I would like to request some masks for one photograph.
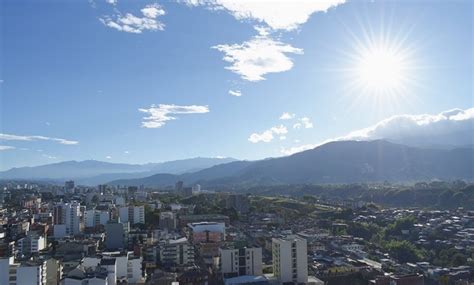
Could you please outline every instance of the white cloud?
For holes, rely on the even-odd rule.
[[[287,137],[285,136],[280,136],[280,138],[279,136],[280,140],[286,140]]]
[[[109,155],[104,158],[108,159],[112,159],[112,156]]]
[[[11,150],[15,149],[15,147],[11,146],[4,145],[0,145],[0,151]]]
[[[244,79],[250,81],[256,81],[265,80],[264,75],[270,73],[277,73],[290,70],[293,66],[293,61],[286,55],[289,53],[298,54],[302,54],[303,50],[262,35],[259,35],[241,44],[223,44],[211,47],[225,53],[223,60],[232,64],[225,68],[239,75]]]
[[[123,153],[128,155],[130,152],[126,150],[127,151],[123,151],[125,152]]]
[[[158,106],[154,105],[147,109],[143,108],[140,108],[139,111],[150,115],[143,118],[142,127],[149,128],[159,128],[163,126],[168,121],[178,119],[172,115],[179,114],[201,114],[210,112],[208,106],[201,106],[197,105],[183,106],[175,105],[159,104]]]
[[[292,125],[294,129],[299,129],[303,127],[306,128],[313,128],[313,124],[309,118],[307,117],[303,117],[299,119],[298,118],[298,122]]]
[[[66,140],[67,139],[49,137],[43,136],[39,136],[35,135],[31,136],[16,135],[0,133],[0,141],[2,140],[15,141],[40,141],[38,140],[51,141],[56,142],[65,145],[75,145],[79,143],[78,141]]]
[[[267,130],[262,133],[255,133],[251,134],[248,140],[253,143],[264,142],[269,142],[273,140],[273,134],[271,130]]]
[[[275,30],[294,30],[300,25],[305,23],[314,12],[325,12],[330,8],[336,6],[345,2],[345,0],[300,0],[296,1],[268,0],[259,1],[251,0],[181,0],[191,6],[205,6],[212,10],[224,10],[230,13],[238,20],[253,20],[267,25]]]
[[[142,13],[145,17],[154,19],[160,16],[161,16],[165,15],[165,11],[163,10],[161,6],[156,3],[154,4],[148,5],[146,6],[142,9],[141,10]]]
[[[165,25],[161,21],[157,20],[157,18],[166,14],[163,8],[157,4],[150,4],[141,9],[142,17],[136,16],[130,13],[123,15],[121,13],[117,13],[112,16],[106,16],[99,19],[103,24],[109,27],[120,31],[139,34],[146,30],[155,31],[160,30],[164,30]]]
[[[272,141],[274,137],[273,135],[279,135],[281,140],[286,139],[286,136],[283,136],[288,133],[288,131],[286,127],[282,125],[278,125],[280,126],[275,126],[261,133],[255,133],[251,134],[248,140],[253,143],[264,142],[268,142]],[[283,139],[281,138],[284,137]]]
[[[295,114],[289,113],[288,112],[284,112],[280,117],[280,120],[289,120],[295,118]]]
[[[404,144],[413,145],[470,145],[474,144],[474,108],[464,110],[460,109],[450,110],[433,115],[429,114],[413,115],[396,115],[381,121],[374,125],[363,129],[354,131],[345,136],[335,139],[336,140],[364,140],[385,139]]]
[[[307,150],[312,149],[318,146],[318,144],[304,144],[306,145],[295,146],[287,148],[281,148],[281,153],[285,155],[291,155],[295,153]]]
[[[116,5],[117,4],[117,0],[105,0],[106,2],[107,3],[112,5]]]
[[[287,128],[283,125],[279,125],[279,126],[272,127],[270,130],[275,134],[281,135],[285,134],[289,133],[288,132]]]
[[[313,128],[313,124],[312,123],[308,117],[304,117],[300,119],[301,123],[303,124],[304,128]]]
[[[236,91],[232,90],[229,90],[228,94],[229,92],[229,96],[230,95],[238,97],[242,96],[242,94],[240,90],[234,90]]]

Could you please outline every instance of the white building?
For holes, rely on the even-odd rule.
[[[44,262],[41,262],[36,264],[25,264],[19,265],[16,269],[16,285],[46,285],[46,266]]]
[[[81,222],[80,202],[74,201],[70,203],[64,203],[56,205],[54,211],[54,222],[55,226],[58,225],[65,225],[66,235],[75,235],[80,233],[82,229]],[[58,236],[61,232],[58,232]]]
[[[231,248],[219,248],[219,256],[220,270],[224,277],[225,278],[247,275],[251,275],[255,276],[262,275],[262,248],[241,248],[237,249]]]
[[[133,225],[134,224],[144,224],[145,222],[145,211],[144,206],[130,206],[128,207],[121,207],[119,208],[119,212],[120,222],[124,223],[129,222]]]
[[[84,213],[84,219],[85,227],[95,227],[99,225],[106,225],[110,218],[110,215],[108,211],[90,210],[86,210]]]
[[[288,236],[284,238],[272,238],[272,246],[273,268],[274,275],[278,280],[280,284],[288,282],[307,284],[308,280],[307,249],[307,244],[306,240],[296,236]]]
[[[194,263],[194,248],[188,241],[186,237],[178,239],[169,239],[160,243],[159,248],[159,259],[162,264],[168,264],[176,266],[185,265]]]
[[[23,255],[29,255],[37,253],[42,250],[46,248],[46,237],[38,234],[34,232],[29,232],[26,237],[19,239],[17,243],[17,248],[19,253]]]

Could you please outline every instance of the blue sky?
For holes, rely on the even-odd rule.
[[[295,7],[278,6],[267,0],[255,5],[227,0],[137,1],[112,0],[76,1],[39,1],[7,0],[1,2],[1,74],[0,169],[70,160],[94,159],[115,162],[139,163],[154,162],[200,156],[229,156],[241,159],[256,159],[285,155],[337,138],[356,138],[354,131],[372,128],[371,137],[376,138],[374,128],[386,118],[399,118],[403,114],[428,116],[430,122],[466,120],[472,130],[473,106],[473,9],[471,1],[329,1],[321,2],[303,1]],[[378,64],[378,57],[396,66],[397,74]],[[443,111],[459,108],[453,120]],[[425,125],[412,116],[415,126]]]

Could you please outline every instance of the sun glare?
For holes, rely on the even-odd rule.
[[[382,46],[369,49],[362,54],[357,65],[357,76],[360,84],[361,84],[368,89],[374,91],[387,91],[394,90],[400,87],[404,80],[403,75],[405,67],[403,58],[401,55],[390,49]]]

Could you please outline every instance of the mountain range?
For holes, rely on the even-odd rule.
[[[79,161],[67,161],[39,166],[14,168],[6,171],[0,172],[0,179],[51,180],[55,180],[59,182],[66,180],[75,180],[77,184],[90,185],[96,185],[117,179],[130,178],[137,178],[149,176],[158,173],[180,174],[188,172],[192,172],[211,167],[218,164],[231,162],[236,160],[232,158],[212,158],[199,157],[195,158],[158,163],[136,164],[112,163],[93,160]]]
[[[237,161],[218,165],[192,173],[186,173],[179,175],[159,174],[137,179],[122,179],[109,182],[116,185],[139,185],[163,187],[173,185],[176,181],[180,180],[189,185],[196,183],[210,187],[229,187],[288,184],[321,183],[385,182],[383,181],[403,182],[423,181],[437,179],[444,180],[463,179],[472,181],[474,177],[474,147],[462,147],[449,149],[412,147],[393,143],[383,140],[374,141],[347,141],[331,142],[312,149],[284,157],[253,161]]]
[[[416,181],[465,179],[463,180],[474,181],[474,150],[473,146],[443,148],[437,147],[422,147],[408,146],[381,140],[372,141],[340,141],[327,143],[318,147],[288,156],[254,161],[239,161],[232,158],[196,158],[159,163],[137,164],[129,164],[111,163],[91,160],[85,161],[69,161],[33,167],[14,168],[0,173],[0,179],[42,179],[62,181],[73,178],[77,184],[88,185],[107,184],[129,186],[138,186],[169,187],[181,180],[187,185],[200,184],[206,187],[223,187],[227,188],[266,185],[369,182],[412,182]]]

